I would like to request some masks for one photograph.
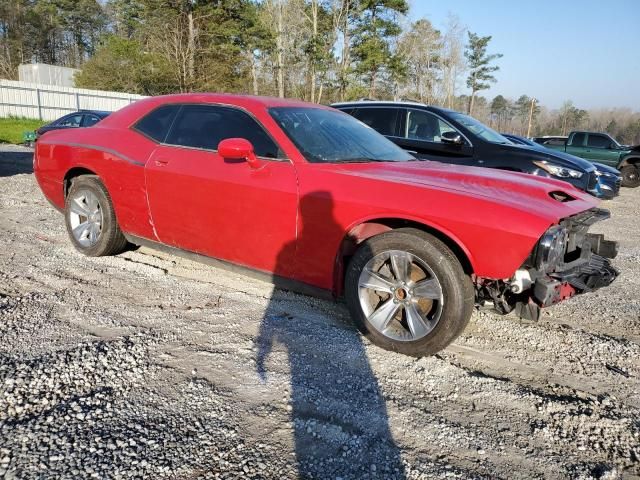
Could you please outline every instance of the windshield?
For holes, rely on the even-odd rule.
[[[290,139],[307,159],[311,162],[363,162],[386,161],[407,161],[416,160],[413,156],[400,148],[380,134],[347,114],[337,111],[318,108],[300,107],[279,107],[268,109],[271,115]]]
[[[614,148],[621,149],[622,147],[622,146],[616,139],[609,135],[606,136],[611,140],[613,147]]]
[[[469,130],[486,141],[493,143],[506,144],[512,143],[507,138],[470,116],[456,112],[452,112],[450,116]]]

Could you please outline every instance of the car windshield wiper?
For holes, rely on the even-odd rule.
[[[390,160],[379,159],[366,157],[358,157],[356,158],[350,158],[340,159],[337,161],[344,163],[360,163],[379,162],[385,162]]]
[[[346,163],[361,163],[384,162],[392,162],[396,163],[413,161],[417,161],[417,158],[412,158],[404,160],[381,159],[377,158],[361,157],[357,157],[359,158],[340,159],[339,162]]]

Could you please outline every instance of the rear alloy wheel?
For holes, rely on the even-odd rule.
[[[622,182],[622,186],[632,188],[636,188],[640,186],[640,170],[637,165],[628,165],[621,168]]]
[[[469,276],[465,274],[457,258],[440,240],[419,230],[411,229],[401,229],[373,237],[362,244],[351,261],[346,280],[346,299],[352,315],[363,332],[372,342],[383,348],[414,356],[431,355],[444,348],[462,332],[468,323],[474,303],[474,290]]]
[[[121,252],[126,248],[127,242],[117,223],[115,213],[107,190],[97,177],[92,175],[88,175],[75,178],[66,198],[65,207],[65,218],[68,234],[75,248],[87,256],[100,256],[113,255]]]

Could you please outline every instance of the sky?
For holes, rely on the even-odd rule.
[[[503,57],[496,62],[501,68],[495,75],[497,82],[490,90],[480,93],[490,99],[499,94],[515,99],[523,94],[534,97],[549,108],[559,108],[565,100],[572,100],[575,106],[583,109],[625,107],[640,111],[640,0],[437,0],[411,0],[410,19],[427,18],[437,29],[444,31],[449,13],[457,15],[463,25],[471,31],[483,36],[489,35],[493,37],[489,45],[488,53],[503,53]],[[460,93],[466,92],[466,86],[461,82]]]

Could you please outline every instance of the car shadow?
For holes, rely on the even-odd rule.
[[[290,418],[293,428],[297,468],[300,478],[371,478],[406,479],[399,449],[391,433],[385,399],[368,359],[362,338],[355,328],[345,322],[333,322],[324,315],[297,315],[275,291],[263,318],[256,341],[257,353],[256,370],[261,380],[268,384],[270,376],[281,370],[290,371]],[[295,243],[302,243],[312,230],[317,235],[319,221],[322,225],[323,238],[334,238],[334,234],[342,234],[342,230],[333,217],[333,200],[329,192],[314,192],[301,198],[300,211],[302,227],[297,240],[287,244],[279,254],[275,271],[285,271],[280,262],[291,262],[297,253]],[[277,364],[277,359],[286,358],[289,365]],[[267,359],[272,354],[270,362],[274,371],[269,371]]]
[[[33,153],[28,151],[4,151],[0,150],[0,177],[6,177],[21,174],[29,174],[33,173]]]

